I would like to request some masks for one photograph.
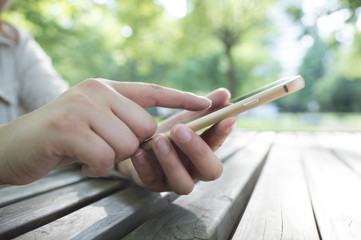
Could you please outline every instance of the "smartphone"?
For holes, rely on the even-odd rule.
[[[291,76],[280,79],[239,97],[235,98],[230,101],[232,104],[228,106],[204,116],[194,120],[186,124],[188,127],[195,131],[197,131],[217,123],[226,118],[235,116],[241,113],[277,99],[295,92],[305,87],[305,80],[300,76]],[[141,146],[143,149],[147,150],[151,149],[151,138],[145,141]],[[170,133],[169,131],[164,134],[170,137]]]

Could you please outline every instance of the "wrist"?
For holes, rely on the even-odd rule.
[[[8,171],[8,167],[6,155],[5,150],[7,149],[5,135],[6,137],[5,130],[5,124],[1,124],[0,127],[0,142],[2,143],[0,147],[0,185],[3,185],[8,184],[6,178],[7,180]]]
[[[21,150],[13,146],[14,142],[12,137],[14,130],[14,126],[12,122],[6,124],[0,125],[0,140],[1,144],[0,149],[0,185],[9,184],[16,185],[23,184],[19,180],[19,174],[14,164],[16,161],[16,156],[13,155]]]

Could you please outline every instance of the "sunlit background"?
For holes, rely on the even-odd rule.
[[[301,74],[306,79],[307,87],[302,91],[250,112],[240,115],[239,126],[245,128],[268,130],[361,130],[361,0],[259,0],[255,1],[235,0],[121,0],[33,0],[23,1],[17,0],[3,16],[5,20],[32,33],[36,39],[51,57],[58,72],[72,85],[90,77],[101,77],[121,81],[138,81],[155,83],[188,91],[204,94],[218,87],[227,87],[235,96],[287,75]]]

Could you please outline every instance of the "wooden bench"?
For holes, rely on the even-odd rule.
[[[154,193],[141,188],[128,181],[116,179],[90,179],[81,175],[79,166],[73,165],[56,169],[39,181],[25,186],[0,186],[0,239],[156,239],[308,239],[361,239],[361,133],[328,132],[314,133],[286,133],[235,131],[217,153],[224,163],[224,171],[220,179],[212,182],[198,182],[192,193],[186,196],[179,196],[173,193]]]

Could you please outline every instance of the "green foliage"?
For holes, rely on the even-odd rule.
[[[357,50],[357,45],[359,45],[359,41],[355,41],[354,44],[346,48],[338,49],[332,53],[336,56],[328,63],[328,70],[324,77],[319,80],[315,86],[314,91],[318,98],[322,107],[321,110],[327,111],[348,112],[361,112],[361,74],[358,64],[360,52],[354,50]]]
[[[358,19],[357,9],[361,8],[361,1],[345,0],[339,0],[334,4],[325,3],[323,7],[316,10],[313,15],[306,16],[315,20],[313,25],[303,25],[303,36],[306,35],[313,37],[314,43],[305,56],[299,72],[306,79],[306,88],[300,92],[286,99],[279,102],[282,107],[287,110],[298,111],[317,110],[326,111],[349,112],[357,112],[361,111],[361,101],[360,97],[361,83],[361,71],[359,67],[361,63],[361,36],[354,25]],[[336,29],[329,37],[321,39],[319,35],[320,29],[317,23],[318,19],[327,17],[335,13],[340,13],[340,9],[349,14],[343,15],[344,23],[356,30],[354,36],[353,43],[339,41],[339,36],[343,34],[340,29]],[[300,7],[294,6],[288,7],[288,12],[297,23],[302,23],[301,19],[308,13],[304,13]]]
[[[326,69],[325,62],[327,55],[328,47],[326,43],[319,38],[316,38],[315,42],[311,48],[307,52],[304,58],[299,70],[299,74],[304,78],[306,83],[306,87],[301,91],[286,98],[279,101],[280,105],[286,110],[291,111],[304,111],[309,110],[310,104],[317,103],[319,102],[319,96],[315,90],[315,86],[323,77],[325,73]]]
[[[112,30],[117,29],[116,22],[110,17],[105,17],[109,11],[103,6],[96,5],[90,1],[67,1],[59,0],[57,1],[16,1],[5,17],[11,22],[20,22],[20,27],[26,28],[34,35],[36,39],[51,57],[56,68],[67,81],[72,85],[86,78],[93,77],[99,77],[119,79],[119,75],[118,67],[112,56],[112,50],[119,43],[121,39],[115,41],[111,38],[105,38],[104,33],[108,31],[108,36]],[[21,21],[14,21],[17,19],[21,19]],[[103,24],[96,24],[99,22]]]
[[[211,91],[216,88],[223,87],[225,80],[225,76],[220,72],[219,68],[221,64],[221,57],[218,53],[217,55],[211,55],[203,57],[195,57],[186,61],[182,63],[175,69],[171,73],[169,77],[172,86],[176,88],[181,88],[187,91],[192,91],[195,89],[201,89],[205,93]]]
[[[275,78],[279,70],[275,61],[270,57],[267,40],[271,37],[271,22],[267,16],[267,7],[272,4],[272,0],[262,0],[261,4],[248,1],[229,0],[223,1],[209,0],[205,1],[189,0],[189,14],[183,19],[176,19],[154,1],[146,0],[120,1],[106,1],[104,5],[92,0],[51,0],[35,0],[23,1],[17,0],[3,16],[6,20],[31,32],[53,60],[53,64],[62,76],[72,85],[90,77],[100,77],[123,81],[135,81],[152,82],[185,90],[204,93],[219,87],[226,87],[237,93],[251,86],[260,84]],[[230,85],[229,77],[237,80],[236,85]],[[247,48],[253,49],[252,55]]]
[[[148,0],[118,1],[104,1],[105,4],[99,4],[94,0],[31,0],[25,1],[17,0],[2,17],[9,22],[26,29],[32,33],[40,44],[51,57],[56,68],[63,77],[72,85],[91,77],[100,77],[123,81],[134,81],[151,82],[180,89],[204,94],[218,87],[227,87],[235,96],[251,90],[275,79],[280,71],[279,63],[274,60],[270,53],[273,43],[277,41],[275,28],[269,10],[275,4],[273,0],[248,1],[244,0],[188,0],[188,14],[182,19],[175,18],[154,1]],[[305,79],[307,84],[305,89],[277,102],[283,110],[296,111],[320,110],[325,111],[360,111],[361,68],[357,67],[361,64],[361,34],[356,31],[353,44],[344,45],[336,39],[337,31],[328,39],[322,39],[319,35],[318,25],[303,25],[303,35],[311,35],[315,41],[303,59],[299,72]],[[351,14],[345,21],[349,24],[355,24],[361,1],[347,0],[338,0],[338,4],[326,4],[312,17],[316,20],[341,9],[348,9]],[[305,14],[299,6],[291,6],[286,10],[299,25]]]
[[[338,59],[337,63],[340,73],[348,79],[361,79],[361,68],[355,66],[361,66],[361,33],[356,33],[354,41],[352,45],[344,49],[338,54]]]
[[[257,130],[260,131],[307,131],[361,131],[361,113],[281,113],[275,118],[260,118],[249,116],[245,116],[241,117],[238,121],[238,125],[240,128]]]
[[[235,54],[236,47],[246,45],[250,42],[254,42],[259,49],[265,50],[265,42],[270,36],[268,29],[272,29],[266,13],[268,8],[272,2],[268,0],[255,1],[226,0],[222,1],[210,0],[206,1],[202,0],[192,0],[192,11],[186,16],[182,22],[183,28],[187,30],[185,37],[186,41],[182,45],[186,50],[186,54],[196,54],[201,55],[210,52],[223,55],[222,65],[218,70],[223,70],[224,78],[227,82],[226,86],[230,89],[233,95],[239,94],[240,90],[246,82],[250,82],[256,79],[252,73],[253,69],[262,64],[266,64],[267,59],[270,66],[274,63],[266,56],[255,63],[251,64],[246,57]],[[240,74],[244,70],[242,65],[238,62],[246,63],[247,67],[247,79],[239,78]],[[237,62],[237,58],[242,58],[242,61]],[[270,76],[274,76],[277,72],[273,72]]]
[[[331,94],[333,95],[332,101],[335,112],[361,112],[361,79],[351,81],[347,79],[343,78],[341,78],[336,81],[336,85],[334,86],[334,90]]]

